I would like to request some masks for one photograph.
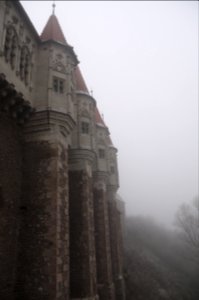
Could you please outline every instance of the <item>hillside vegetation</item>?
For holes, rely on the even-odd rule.
[[[162,300],[166,299],[175,300],[199,300],[199,262],[192,249],[182,237],[178,231],[171,231],[159,225],[153,220],[149,218],[139,217],[131,217],[126,220],[125,245],[125,270],[126,292],[127,300]]]

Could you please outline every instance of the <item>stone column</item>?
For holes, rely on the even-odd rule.
[[[96,280],[96,267],[95,256],[94,233],[93,206],[92,175],[92,162],[94,158],[93,152],[88,150],[74,150],[70,150],[69,161],[70,165],[69,178],[69,192],[70,202],[69,206],[70,222],[70,295],[71,299],[97,299]]]
[[[112,277],[112,268],[111,259],[110,240],[109,225],[108,206],[106,190],[106,185],[107,179],[106,173],[102,172],[96,172],[94,179],[94,209],[95,231],[96,258],[97,270],[97,284],[99,296],[100,300],[111,300],[115,299],[114,291],[114,287]]]
[[[125,287],[123,275],[123,253],[122,232],[122,228],[121,223],[120,214],[117,208],[115,196],[116,194],[116,188],[113,186],[108,186],[107,192],[108,198],[109,213],[110,233],[110,237],[112,264],[112,268],[113,276],[115,287],[116,300],[125,300]]]
[[[16,299],[25,300],[64,300],[69,299],[69,232],[68,201],[68,174],[67,133],[70,129],[66,122],[67,116],[61,121],[58,114],[46,111],[42,113],[37,113],[25,129],[26,141],[24,147],[24,161],[23,194],[20,213],[21,222],[20,227],[17,283],[15,293]],[[60,121],[63,127],[59,126]],[[64,132],[60,132],[61,127]]]

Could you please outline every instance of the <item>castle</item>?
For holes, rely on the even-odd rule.
[[[109,130],[101,117],[95,100],[88,90],[80,70],[76,54],[65,38],[55,14],[51,15],[40,37],[19,1],[0,1],[0,300],[125,300],[125,294],[122,261],[122,237],[121,214],[116,197],[118,186],[117,151],[111,141]]]

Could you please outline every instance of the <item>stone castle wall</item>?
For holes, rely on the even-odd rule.
[[[22,179],[23,144],[21,134],[14,121],[9,118],[6,114],[0,111],[0,298],[9,300],[13,299],[13,294],[16,277],[16,264],[17,260],[18,244],[19,218],[22,210],[21,207]]]
[[[80,95],[73,79],[73,68],[78,64],[72,49],[52,41],[42,43],[18,1],[0,1],[0,65],[2,74],[0,74],[0,299],[5,300],[125,300],[122,263],[122,242],[121,217],[116,204],[116,194],[118,187],[118,180],[116,150],[110,143],[108,129],[102,121],[101,125],[95,121],[96,101],[87,92]],[[35,62],[29,70],[29,82],[24,77],[18,71],[23,42],[27,44]],[[13,46],[12,51],[17,50],[18,55],[14,61],[5,43],[10,44],[8,28],[16,23],[16,35],[23,29],[17,49]],[[53,89],[53,79],[55,75],[66,83],[66,92],[59,96]],[[67,65],[67,71],[63,63],[62,74],[53,63],[61,56]],[[46,52],[50,58],[43,61],[39,66],[39,60]],[[87,124],[86,132],[82,132],[82,121]],[[15,33],[11,29],[11,37]],[[41,81],[42,76],[45,80]]]
[[[6,299],[27,300],[40,299],[44,300],[67,299],[97,299],[106,300],[125,299],[121,295],[121,288],[122,266],[120,249],[121,245],[120,236],[120,220],[114,199],[114,193],[109,193],[94,184],[96,179],[85,169],[80,170],[70,169],[67,146],[56,140],[48,139],[47,133],[41,139],[41,132],[38,138],[31,139],[29,135],[26,141],[26,134],[22,140],[21,127],[15,124],[11,118],[1,113],[1,141],[4,148],[0,146],[1,170],[1,221],[3,231],[1,233],[1,252],[3,256],[1,261],[2,287],[0,295]]]

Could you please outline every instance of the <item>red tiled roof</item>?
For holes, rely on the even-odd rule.
[[[99,112],[98,108],[96,106],[95,113],[95,119],[96,123],[101,125],[105,127],[107,127]],[[107,136],[108,146],[114,147],[113,143],[111,139],[110,135]]]
[[[106,127],[106,126],[99,112],[97,107],[96,106],[95,113],[95,119],[96,123],[102,125]]]
[[[77,87],[77,91],[82,91],[88,93],[89,93],[88,89],[85,82],[79,67],[77,66],[74,71],[74,73],[76,80]],[[106,127],[106,126],[99,112],[97,106],[95,109],[95,119],[96,123]]]
[[[89,93],[88,89],[85,82],[80,70],[78,66],[75,69],[74,74],[76,79],[77,89],[78,91],[82,91],[88,93]]]
[[[42,41],[53,40],[57,42],[59,42],[63,44],[67,45],[67,43],[57,18],[53,13],[49,18],[47,23],[43,30],[43,31],[40,37]]]

